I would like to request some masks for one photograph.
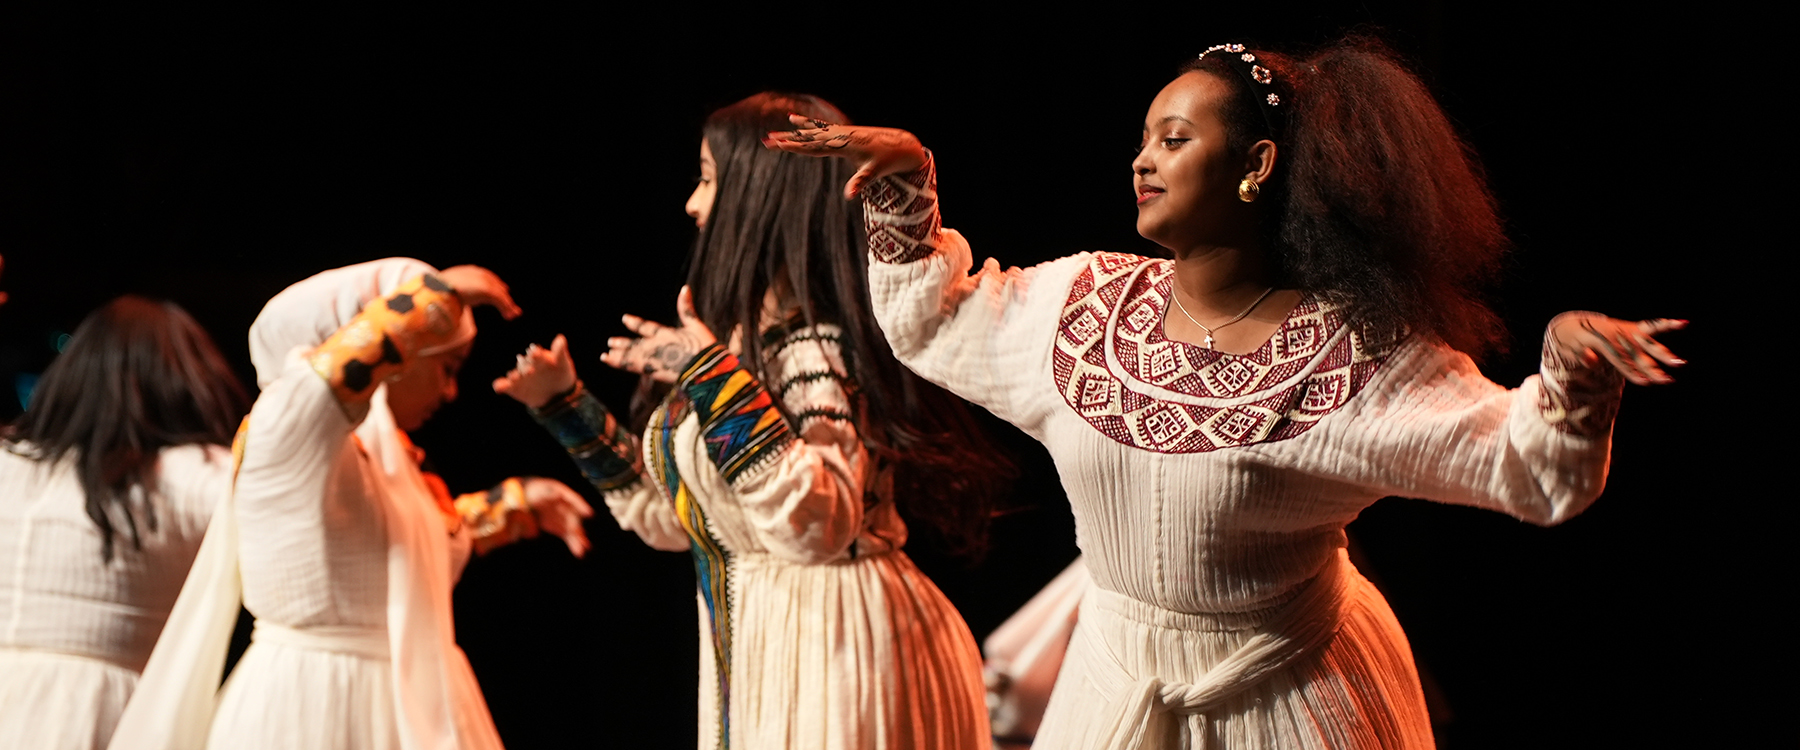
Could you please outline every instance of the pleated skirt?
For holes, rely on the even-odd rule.
[[[1361,575],[1352,573],[1342,623],[1334,637],[1319,650],[1273,672],[1205,712],[1203,722],[1166,721],[1166,736],[1151,737],[1150,748],[1259,750],[1308,750],[1421,749],[1435,746],[1409,644],[1383,597]],[[1220,615],[1176,613],[1106,591],[1086,599],[1033,750],[1089,750],[1109,718],[1105,712],[1122,691],[1145,676],[1192,684],[1254,636],[1272,612]],[[1206,736],[1192,736],[1197,725]]]
[[[230,748],[257,748],[265,750],[399,750],[401,746],[395,709],[391,662],[385,658],[296,647],[259,641],[251,644],[225,684],[206,747],[218,750]]]
[[[34,750],[97,750],[105,747],[138,680],[138,672],[99,659],[51,652],[0,649],[0,748],[30,748]]]
[[[828,565],[797,565],[764,554],[733,558],[729,743],[734,750],[960,750],[989,747],[990,739],[979,651],[964,620],[938,589],[903,553],[895,552]],[[718,747],[720,712],[708,614],[701,602],[700,748]]]

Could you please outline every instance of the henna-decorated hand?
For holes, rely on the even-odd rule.
[[[531,508],[541,531],[560,537],[575,557],[581,558],[591,546],[582,524],[583,519],[593,516],[592,508],[579,494],[560,481],[541,477],[522,477],[521,482],[526,504]]]
[[[793,131],[772,131],[763,140],[765,147],[802,155],[847,158],[859,167],[845,186],[845,198],[854,198],[868,182],[883,176],[915,170],[925,163],[927,156],[923,146],[913,134],[904,130],[890,128],[837,125],[790,113],[789,119],[797,128]]]
[[[1641,385],[1673,383],[1672,379],[1657,363],[1673,367],[1687,363],[1653,338],[1657,334],[1686,328],[1686,320],[1656,319],[1635,322],[1620,320],[1589,312],[1568,312],[1560,315],[1551,322],[1545,343],[1546,355],[1556,367],[1567,370],[1594,369],[1605,366],[1615,369],[1629,382]]]
[[[505,394],[533,409],[540,408],[553,398],[574,388],[576,383],[576,371],[567,349],[566,337],[559,333],[548,350],[531,343],[525,353],[518,356],[515,368],[493,382],[492,387],[498,393]]]
[[[678,295],[677,310],[682,325],[678,328],[669,327],[631,315],[622,316],[625,326],[642,338],[615,337],[608,340],[610,350],[601,356],[601,361],[612,367],[651,376],[659,382],[674,384],[683,368],[699,352],[717,341],[716,337],[699,318],[693,307],[690,288],[684,286]]]
[[[504,319],[511,320],[519,316],[523,311],[513,301],[507,285],[493,272],[483,267],[471,265],[460,265],[444,269],[437,274],[438,278],[456,290],[465,303],[471,306],[491,305],[499,311]]]

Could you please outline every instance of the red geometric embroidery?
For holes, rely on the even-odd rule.
[[[1247,355],[1230,355],[1166,339],[1162,333],[1173,276],[1173,262],[1117,253],[1096,253],[1072,284],[1053,353],[1053,375],[1067,403],[1095,428],[1117,442],[1159,452],[1191,453],[1293,438],[1307,431],[1322,417],[1345,405],[1371,378],[1395,341],[1375,346],[1345,322],[1334,307],[1307,294],[1266,344]]]

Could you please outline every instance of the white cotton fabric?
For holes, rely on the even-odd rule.
[[[144,677],[140,698],[130,703],[112,747],[119,750],[191,748],[268,748],[274,750],[485,750],[501,746],[467,661],[455,643],[449,593],[470,551],[466,530],[451,537],[379,387],[361,424],[352,424],[325,380],[312,371],[302,355],[355,316],[363,305],[431,267],[412,260],[390,259],[327,272],[289,288],[271,302],[251,331],[252,349],[264,390],[252,409],[233,503],[220,512]],[[241,584],[242,602],[258,620],[258,634],[214,703],[214,692],[231,628],[219,626],[235,613]],[[271,352],[285,346],[285,359]]]
[[[690,416],[675,429],[672,458],[705,514],[716,542],[729,553],[731,644],[730,747],[806,750],[959,750],[988,747],[989,736],[978,649],[960,614],[901,550],[908,534],[891,498],[865,508],[864,489],[872,481],[870,460],[853,423],[828,417],[807,418],[795,427],[800,438],[773,461],[728,484],[709,458],[697,418]],[[796,330],[771,359],[771,395],[780,395],[789,415],[828,412],[849,415],[853,406],[838,379],[804,376],[846,371],[837,343],[835,326]],[[615,518],[660,550],[685,550],[689,544],[666,495],[652,477],[606,496]],[[699,748],[718,748],[720,711],[710,620],[704,599],[697,599],[700,629]],[[662,437],[653,418],[646,444]]]
[[[190,445],[164,448],[158,456],[151,493],[134,488],[130,496],[142,544],[134,547],[123,515],[114,510],[114,557],[104,561],[100,531],[86,514],[86,500],[72,456],[52,466],[32,459],[30,444],[0,447],[0,748],[32,748],[38,750],[89,750],[105,747],[172,608],[216,504],[230,493],[230,453],[220,446]],[[151,530],[145,518],[152,504],[158,524]]]
[[[1043,750],[1106,747],[1354,748],[1430,747],[1433,741],[1406,639],[1381,597],[1354,571],[1341,577],[1334,635],[1303,655],[1217,699],[1202,711],[1206,721],[1140,721],[1143,731],[1118,741],[1124,716],[1186,711],[1163,696],[1159,706],[1128,706],[1152,680],[1178,693],[1221,677],[1214,673],[1278,622],[1294,622],[1291,606],[1314,578],[1333,569],[1345,543],[1342,527],[1382,496],[1402,495],[1495,509],[1535,523],[1556,523],[1582,511],[1604,487],[1610,438],[1585,438],[1556,431],[1537,411],[1538,377],[1512,392],[1486,380],[1466,357],[1424,337],[1412,337],[1390,354],[1357,396],[1296,438],[1193,453],[1161,453],[1118,442],[1099,431],[1067,404],[1054,377],[1052,353],[1073,279],[1092,259],[1086,253],[1028,269],[1003,271],[992,262],[972,276],[970,250],[960,234],[945,229],[932,256],[906,265],[870,261],[875,311],[896,355],[916,372],[1010,421],[1048,446],[1073,506],[1080,546],[1094,581],[1034,747]]]

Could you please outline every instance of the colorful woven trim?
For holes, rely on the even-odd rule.
[[[880,262],[898,264],[914,262],[930,256],[936,251],[941,222],[937,204],[937,186],[933,156],[928,152],[925,163],[912,172],[902,175],[891,175],[872,181],[861,191],[868,244],[871,254]]]
[[[472,530],[475,551],[482,553],[524,539],[535,537],[539,530],[536,518],[526,499],[521,478],[508,479],[486,491],[461,495],[454,500],[454,507],[463,524]]]
[[[562,446],[587,479],[599,490],[606,491],[626,486],[637,480],[642,472],[641,457],[630,434],[578,380],[573,390],[538,408],[530,410],[532,415]]]
[[[646,450],[647,463],[672,502],[678,520],[690,539],[689,549],[695,567],[697,588],[707,608],[717,684],[717,705],[720,710],[718,748],[729,748],[729,718],[732,632],[732,612],[729,598],[731,558],[712,535],[704,511],[681,478],[674,456],[674,440],[677,429],[690,412],[690,404],[678,390],[653,414],[654,436]]]
[[[400,373],[420,350],[450,342],[459,332],[464,304],[454,290],[433,275],[425,274],[402,283],[390,296],[370,302],[354,319],[334,333],[307,357],[312,369],[328,381],[341,405],[365,404],[372,396],[376,386]]]
[[[728,482],[732,482],[779,455],[793,442],[793,433],[764,386],[739,364],[738,358],[717,343],[697,354],[681,374],[677,385],[687,398],[699,420],[708,454]]]

